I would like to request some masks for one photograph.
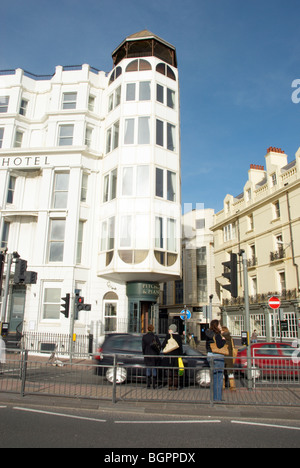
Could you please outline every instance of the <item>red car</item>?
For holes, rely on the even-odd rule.
[[[291,377],[291,376],[299,378],[300,374],[300,349],[294,347],[290,344],[271,342],[273,343],[259,343],[251,345],[251,357],[253,358],[251,364],[253,378],[258,379],[263,376],[282,377]],[[247,369],[247,348],[240,348],[235,364],[236,370],[246,375]]]

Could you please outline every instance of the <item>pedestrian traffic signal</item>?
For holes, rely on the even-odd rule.
[[[67,318],[69,317],[70,301],[70,295],[69,293],[65,295],[67,296],[63,298],[61,298],[63,302],[61,305],[61,306],[64,310],[59,311]]]
[[[224,285],[223,288],[227,290],[232,294],[230,295],[234,298],[238,298],[238,284],[237,263],[237,254],[235,254],[231,253],[230,257],[230,261],[221,263],[224,267],[224,272],[222,276],[230,281],[230,285]]]

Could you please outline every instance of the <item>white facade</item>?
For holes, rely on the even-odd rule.
[[[69,333],[70,321],[60,313],[61,298],[78,290],[93,309],[89,312],[81,312],[75,326],[76,333],[87,333],[97,322],[107,331],[144,330],[151,317],[151,310],[159,294],[158,282],[179,278],[181,273],[180,244],[181,215],[180,182],[179,90],[175,48],[147,30],[126,39],[113,54],[115,68],[108,74],[85,65],[81,67],[57,67],[52,77],[34,77],[21,70],[0,73],[0,183],[1,247],[10,253],[17,251],[28,263],[28,270],[38,272],[37,284],[21,286],[11,284],[9,302],[5,318],[11,325],[12,332],[20,322],[25,331]],[[154,54],[149,55],[149,43]],[[122,54],[125,49],[132,53]]]

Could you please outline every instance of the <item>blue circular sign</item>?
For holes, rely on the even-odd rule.
[[[181,313],[180,317],[181,317],[182,320],[188,319],[187,320],[191,319],[192,314],[191,313],[189,310],[182,310]]]

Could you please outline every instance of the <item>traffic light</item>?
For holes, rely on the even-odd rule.
[[[14,284],[23,284],[25,281],[25,275],[27,267],[27,261],[20,258],[17,258],[16,260],[15,267],[14,280]]]
[[[65,302],[61,304],[61,306],[64,310],[59,311],[67,318],[69,317],[70,299],[70,293],[66,294],[66,297],[60,299]]]
[[[17,258],[15,263],[14,284],[36,284],[37,280],[37,273],[32,271],[27,271],[27,261],[20,258]]]
[[[224,272],[222,276],[230,281],[230,285],[224,285],[223,288],[227,290],[232,294],[230,295],[234,298],[238,298],[238,284],[237,263],[237,254],[235,254],[231,253],[230,257],[230,261],[221,263],[224,267]]]
[[[76,293],[75,298],[75,320],[78,320],[80,310],[81,311],[90,311],[91,309],[91,304],[85,304],[84,301],[84,297],[80,296],[79,293]]]

